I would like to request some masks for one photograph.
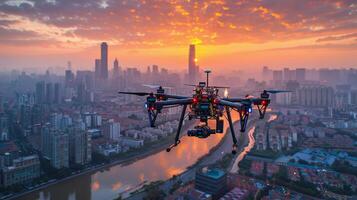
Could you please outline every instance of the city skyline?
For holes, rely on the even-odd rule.
[[[239,70],[245,68],[258,69],[263,65],[278,67],[286,66],[295,67],[356,67],[354,56],[357,52],[356,37],[357,4],[352,1],[269,1],[175,1],[165,2],[125,1],[121,2],[107,1],[58,1],[6,0],[0,4],[0,34],[2,38],[0,42],[1,70],[31,68],[44,70],[49,67],[64,66],[68,60],[72,61],[74,69],[93,69],[93,59],[98,57],[97,45],[106,41],[111,48],[108,59],[109,68],[112,69],[112,62],[116,57],[123,66],[144,68],[148,65],[157,64],[169,69],[187,69],[187,45],[196,44],[196,53],[200,66],[220,70]]]

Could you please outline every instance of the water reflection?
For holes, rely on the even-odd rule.
[[[118,196],[118,194],[136,187],[145,181],[149,181],[165,180],[184,171],[189,166],[193,164],[202,156],[208,153],[211,148],[217,144],[225,134],[216,134],[205,139],[201,139],[193,137],[189,137],[185,136],[181,138],[181,143],[169,153],[164,150],[155,154],[128,165],[122,166],[117,165],[110,168],[106,171],[86,175],[72,179],[63,183],[51,186],[43,190],[35,192],[20,199],[59,200],[74,199],[99,199],[101,200],[112,199]],[[237,119],[237,115],[232,115],[233,119]],[[226,123],[226,129],[228,124]]]

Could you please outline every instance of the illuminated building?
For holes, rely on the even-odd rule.
[[[192,43],[189,47],[189,52],[188,69],[188,79],[189,83],[195,83],[197,81],[198,71],[197,61],[195,49],[195,45],[193,44]]]

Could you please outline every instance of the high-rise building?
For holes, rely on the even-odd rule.
[[[314,107],[329,107],[333,106],[334,102],[334,91],[332,87],[323,86],[319,86],[313,85],[315,86],[305,86],[299,89],[298,88],[297,94],[298,104],[303,106]]]
[[[102,79],[108,79],[108,46],[106,42],[103,42],[101,45],[101,74]]]
[[[188,79],[189,83],[195,83],[197,81],[198,71],[197,61],[195,49],[195,45],[193,44],[192,43],[189,47],[189,51],[188,66]]]
[[[66,87],[70,87],[73,86],[74,80],[75,77],[73,76],[75,76],[73,72],[69,69],[65,71],[65,85]]]
[[[46,96],[45,95],[45,82],[43,81],[39,81],[41,82],[36,83],[36,102],[37,104],[41,104],[45,103]]]
[[[114,61],[113,66],[113,78],[117,79],[119,77],[120,73],[119,70],[120,72],[119,67],[119,63],[117,59],[117,57]]]
[[[101,60],[99,59],[95,59],[95,77],[96,79],[100,79],[101,77]]]
[[[46,86],[46,103],[50,104],[53,103],[54,99],[54,91],[53,84],[51,83],[47,83]]]
[[[71,163],[79,164],[82,165],[87,163],[91,161],[91,136],[84,130],[82,130],[77,128],[74,128],[70,129],[70,142],[69,147],[70,159]]]
[[[52,128],[47,124],[43,129],[41,139],[42,137],[42,154],[43,154],[45,158],[49,159],[52,166],[53,167],[59,169],[63,167],[69,167],[69,141],[68,134],[60,130],[59,130]]]
[[[295,72],[294,70],[290,70],[289,68],[284,68],[283,71],[284,81],[291,81],[296,79]]]
[[[153,65],[152,68],[152,73],[156,75],[160,74],[159,73],[159,69],[158,65]]]
[[[115,141],[119,141],[120,137],[120,123],[116,122],[112,119],[108,120],[103,126],[104,126],[103,129],[104,129],[103,133],[104,137]]]
[[[296,80],[299,82],[304,82],[306,79],[306,69],[304,68],[297,68],[296,71]]]
[[[283,71],[281,70],[274,70],[273,73],[273,83],[275,86],[276,87],[280,87],[282,86],[283,78]]]
[[[61,102],[61,95],[60,90],[61,86],[60,88],[60,83],[55,83],[54,88],[54,99],[53,103],[58,104]]]

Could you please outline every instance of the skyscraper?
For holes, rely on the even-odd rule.
[[[55,83],[54,88],[54,103],[57,104],[61,102],[61,98],[60,89],[61,85],[60,87],[60,83]]]
[[[95,77],[96,79],[100,79],[101,77],[101,60],[99,59],[95,59]]]
[[[46,103],[50,104],[53,103],[54,99],[54,91],[53,84],[51,83],[47,83],[46,86]]]
[[[114,60],[113,69],[113,78],[118,78],[119,76],[119,64],[117,58]]]
[[[65,71],[65,87],[68,87],[73,86],[74,77],[74,73],[69,69]]]
[[[106,42],[103,42],[101,45],[101,74],[103,79],[108,79],[108,46]]]
[[[196,82],[198,71],[198,67],[196,63],[197,61],[195,54],[195,45],[193,44],[192,43],[189,47],[189,52],[188,69],[188,79],[189,83],[193,83]]]
[[[43,81],[39,81],[41,82],[36,83],[36,103],[39,104],[45,103],[45,82]]]

